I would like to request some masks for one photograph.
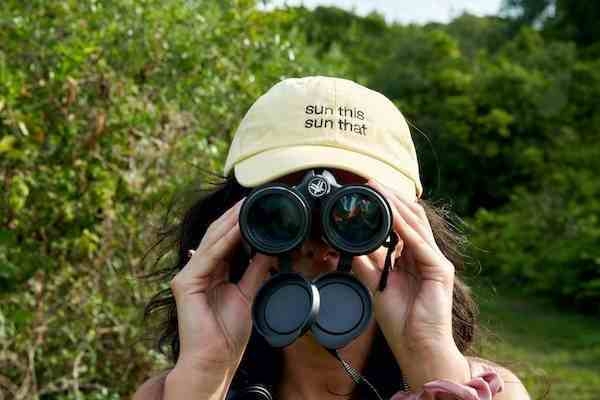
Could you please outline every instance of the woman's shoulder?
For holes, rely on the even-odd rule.
[[[163,397],[164,386],[166,377],[170,370],[167,370],[147,380],[138,388],[133,397],[132,400],[161,400]]]
[[[503,366],[493,361],[478,357],[470,356],[466,356],[471,369],[471,376],[476,376],[488,372],[496,372],[502,379],[504,383],[504,387],[502,391],[495,396],[493,400],[530,400],[530,397],[524,385],[514,372]]]

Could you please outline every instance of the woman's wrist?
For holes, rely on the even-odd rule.
[[[465,356],[461,353],[453,341],[444,345],[438,344],[430,346],[426,346],[408,351],[401,352],[398,361],[403,373],[405,379],[412,391],[419,390],[425,383],[441,379],[449,380],[459,383],[463,383],[471,380],[471,373],[469,364]]]
[[[188,398],[194,398],[210,400],[222,400],[224,399],[235,374],[235,366],[219,364],[204,364],[196,362],[191,363],[185,361],[179,360],[173,369],[170,371],[165,380],[164,400]]]

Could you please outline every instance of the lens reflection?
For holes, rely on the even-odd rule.
[[[258,240],[278,246],[294,240],[301,234],[303,217],[297,203],[287,196],[279,194],[268,194],[256,201],[252,206],[248,214],[248,222]]]
[[[371,240],[375,234],[379,231],[382,223],[382,214],[379,203],[367,196],[361,193],[350,193],[343,196],[333,205],[331,213],[330,221],[335,232],[345,240],[356,244],[360,244]]]

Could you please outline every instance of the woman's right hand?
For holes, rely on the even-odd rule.
[[[187,369],[235,370],[239,364],[252,330],[251,305],[258,289],[268,276],[270,267],[274,265],[275,257],[258,254],[251,261],[241,280],[237,284],[229,283],[230,260],[241,241],[241,236],[238,219],[243,198],[210,225],[197,249],[192,249],[191,256],[187,264],[171,281],[171,288],[175,298],[177,309],[180,349],[177,365]]]

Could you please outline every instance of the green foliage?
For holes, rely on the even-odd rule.
[[[0,390],[10,398],[69,399],[115,399],[129,395],[143,379],[166,364],[158,354],[146,351],[152,330],[141,321],[142,304],[155,289],[140,285],[135,277],[147,271],[140,265],[171,196],[202,183],[204,170],[220,171],[232,132],[249,105],[269,87],[283,77],[317,74],[347,77],[379,90],[393,100],[412,123],[426,196],[453,200],[456,210],[471,222],[475,247],[483,250],[478,256],[486,273],[535,293],[542,293],[597,314],[600,299],[599,196],[600,61],[588,43],[565,41],[521,22],[515,31],[511,19],[463,15],[446,25],[387,25],[376,12],[364,18],[330,6],[310,11],[302,7],[260,12],[252,0],[205,1],[153,0],[74,1],[0,1]]]
[[[600,389],[600,376],[597,372],[600,355],[600,347],[597,334],[600,328],[600,320],[577,314],[563,307],[558,307],[546,298],[523,294],[520,285],[499,287],[486,284],[484,279],[477,277],[468,283],[472,285],[474,297],[479,305],[482,319],[482,331],[486,333],[477,343],[477,347],[484,358],[493,360],[508,368],[516,374],[526,387],[532,399],[556,399],[595,400]]]
[[[460,213],[470,214],[480,207],[494,208],[506,203],[516,185],[535,184],[537,171],[533,166],[549,139],[563,123],[568,95],[566,85],[570,82],[572,65],[576,58],[573,46],[567,43],[553,43],[546,46],[538,33],[525,29],[513,40],[504,44],[492,55],[483,50],[474,57],[464,52],[460,42],[436,26],[431,29],[407,28],[400,30],[393,57],[373,77],[372,84],[395,100],[407,118],[429,138],[417,134],[415,138],[419,151],[424,184],[431,194],[452,199]],[[435,145],[432,150],[429,140]],[[392,67],[402,64],[402,68]]]
[[[545,34],[549,37],[565,40],[571,40],[585,47],[597,56],[599,48],[598,44],[600,36],[600,28],[597,23],[600,16],[600,4],[595,1],[565,0],[504,0],[503,8],[505,13],[513,18],[516,26],[524,24],[541,27]]]
[[[477,212],[474,219],[474,226],[478,233],[474,238],[475,246],[487,250],[478,256],[492,273],[530,293],[544,293],[561,302],[600,315],[598,303],[600,296],[600,250],[596,247],[600,240],[600,183],[596,177],[596,172],[600,166],[600,147],[593,143],[581,141],[573,136],[565,133],[549,152],[544,175],[542,175],[539,190],[531,191],[524,187],[517,188],[506,206],[494,212],[482,209]]]
[[[358,17],[351,12],[335,7],[318,6],[312,12],[302,7],[292,9],[300,26],[302,26],[305,33],[307,43],[315,47],[317,54],[322,56],[322,60],[330,64],[332,59],[339,59],[341,68],[336,70],[337,75],[344,72],[347,67],[354,80],[361,82],[367,80],[378,66],[389,53],[389,45],[392,40],[391,33],[382,15],[374,11],[365,17]]]
[[[139,261],[154,239],[154,229],[166,207],[165,199],[200,182],[200,170],[220,170],[230,136],[246,109],[259,94],[283,77],[314,73],[319,64],[299,36],[279,28],[286,23],[284,14],[257,12],[253,1],[185,2],[173,0],[67,1],[7,1],[0,2],[0,185],[0,277],[1,299],[0,390],[10,398],[113,399],[132,393],[138,383],[160,365],[158,355],[147,351],[147,330],[140,317],[149,292],[134,280],[142,271]]]
[[[535,146],[530,145],[523,149],[521,162],[516,168],[530,171],[531,180],[514,185],[508,202],[495,210],[479,209],[473,219],[475,234],[473,238],[477,248],[486,249],[480,256],[490,273],[509,282],[516,283],[525,291],[532,293],[543,293],[571,306],[599,315],[600,251],[597,246],[600,241],[600,225],[597,220],[600,213],[600,183],[597,178],[597,172],[600,168],[600,128],[598,116],[600,93],[600,61],[560,60],[560,44],[552,43],[544,53],[528,51],[538,60],[554,66],[554,70],[543,75],[556,77],[538,101],[540,112],[523,133],[544,132],[546,137]]]

